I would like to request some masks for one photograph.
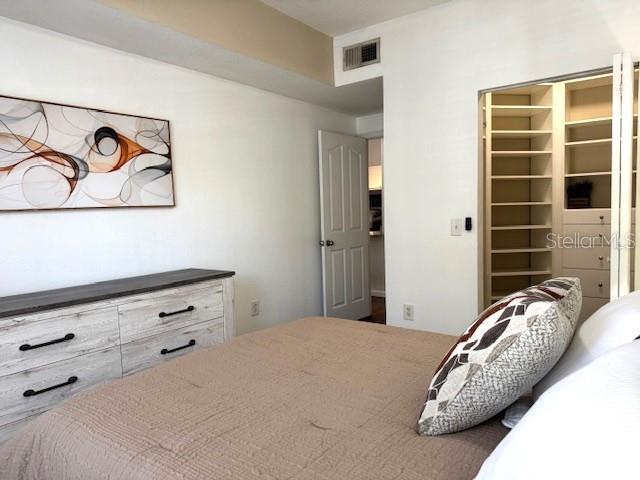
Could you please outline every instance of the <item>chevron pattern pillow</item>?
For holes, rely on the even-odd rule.
[[[582,299],[580,283],[578,278],[556,278],[507,296],[486,309],[458,340],[444,358],[434,374],[418,424],[419,433],[423,435],[436,435],[455,432],[472,427],[492,417],[504,409],[533,387],[554,365],[561,357],[571,340],[576,327]]]

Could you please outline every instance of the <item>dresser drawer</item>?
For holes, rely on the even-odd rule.
[[[40,415],[35,415],[4,425],[0,426],[0,444],[12,437],[14,435],[32,421],[36,419]]]
[[[595,247],[593,248],[566,248],[562,249],[562,262],[563,268],[580,268],[587,269],[610,270],[610,257],[611,251],[610,247]]]
[[[167,331],[189,326],[205,321],[223,317],[223,289],[221,284],[210,286],[191,286],[173,290],[169,293],[144,298],[123,304],[118,307],[121,342],[126,343],[142,338],[162,333]]]
[[[12,374],[21,371],[67,359],[93,351],[115,346],[119,343],[118,316],[116,307],[105,308],[71,314],[56,316],[35,322],[19,321],[8,327],[0,330],[2,341],[0,345],[0,376]]]
[[[579,322],[583,322],[587,319],[600,308],[606,304],[610,301],[608,299],[589,297],[583,297],[582,302],[582,307],[581,312],[579,318]]]
[[[604,224],[611,225],[611,209],[565,209],[563,215],[563,224]]]
[[[149,367],[161,362],[172,359],[200,348],[224,342],[223,322],[221,318],[216,320],[202,323],[192,326],[167,332],[151,337],[141,339],[122,345],[122,356],[123,374],[128,375]]]
[[[582,247],[586,247],[600,245],[610,245],[611,239],[611,229],[610,225],[598,225],[576,224],[563,224],[563,237],[561,241],[562,245],[560,246],[572,245],[576,244]]]
[[[583,296],[607,299],[610,297],[610,272],[606,270],[578,269],[563,269],[562,276],[577,277],[580,279]]]
[[[31,369],[25,371],[0,378],[0,425],[5,425],[47,410],[76,393],[100,382],[121,377],[122,372],[119,347],[114,347],[109,349],[87,354],[82,356]]]

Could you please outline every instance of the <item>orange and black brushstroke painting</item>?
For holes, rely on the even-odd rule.
[[[171,152],[168,121],[118,114],[83,108],[5,97],[0,97],[0,211],[106,207],[149,206],[174,206]]]

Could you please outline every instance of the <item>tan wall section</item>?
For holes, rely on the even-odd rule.
[[[219,45],[225,48],[329,84],[333,85],[333,42],[331,37],[312,28],[256,0],[99,0],[104,4],[128,14],[153,22],[198,39]]]

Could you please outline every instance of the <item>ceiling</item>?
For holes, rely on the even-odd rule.
[[[0,15],[12,19],[106,46],[202,72],[357,116],[362,116],[381,112],[383,108],[383,83],[381,77],[339,87],[335,87],[279,66],[222,47],[216,44],[170,28],[150,19],[128,14],[97,0],[0,0]],[[271,7],[329,36],[339,35],[428,8],[452,0],[258,0]],[[210,0],[191,0],[191,5],[197,5],[199,1]]]
[[[350,32],[372,25],[416,12],[440,4],[445,3],[451,0],[260,0],[264,3],[328,35],[335,36]]]
[[[95,0],[0,0],[0,16],[27,23],[109,47],[209,74],[350,114],[360,116],[382,112],[383,90],[382,77],[339,87],[335,87],[256,59],[230,51],[217,45],[171,30],[156,23],[122,13]]]

